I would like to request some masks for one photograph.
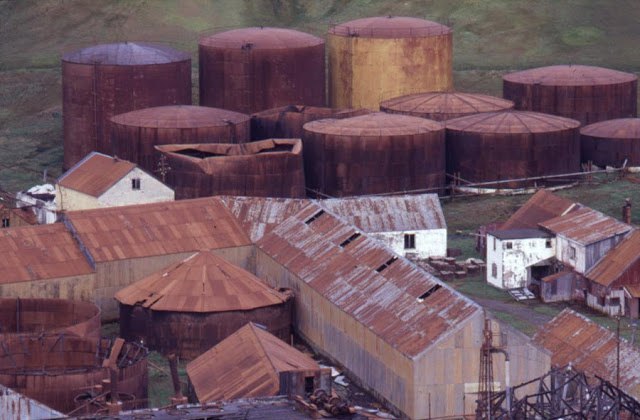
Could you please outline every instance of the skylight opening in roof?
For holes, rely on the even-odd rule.
[[[323,210],[321,210],[316,213],[310,218],[305,221],[305,224],[309,225],[323,215],[326,212]]]
[[[399,258],[396,257],[392,257],[379,267],[375,270],[379,273],[380,273],[390,266],[392,264]]]
[[[344,248],[345,247],[354,241],[359,237],[361,236],[361,234],[356,232],[356,233],[353,234],[348,238],[341,243],[340,242],[340,247]]]
[[[417,298],[418,302],[422,302],[427,298],[437,291],[437,290],[441,289],[442,286],[438,284],[435,285],[429,289],[424,293]]]

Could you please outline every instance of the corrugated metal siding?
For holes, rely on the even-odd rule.
[[[634,231],[591,269],[585,276],[589,279],[604,286],[612,286],[635,285],[640,284],[640,231]]]

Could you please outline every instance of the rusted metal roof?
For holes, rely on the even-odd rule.
[[[227,208],[218,200],[211,198],[159,203],[68,212],[65,221],[95,262],[101,262],[198,251],[251,245],[250,239]]]
[[[286,301],[287,297],[269,287],[253,274],[225,260],[209,251],[202,251],[134,283],[116,293],[115,297],[120,303],[133,306],[138,304],[155,311],[197,312],[202,313],[233,311],[244,311],[262,307],[281,304]]]
[[[499,239],[504,240],[515,239],[538,238],[551,238],[552,235],[540,229],[520,228],[522,229],[502,229],[494,231],[488,232],[491,235]]]
[[[632,284],[634,285],[625,285],[624,287],[627,292],[631,297],[636,298],[640,298],[640,285],[636,284]]]
[[[417,117],[394,114],[389,114],[381,112],[376,112],[368,114],[344,119],[326,119],[313,121],[304,125],[304,130],[311,132],[326,134],[342,135],[345,136],[350,135],[364,137],[370,136],[376,138],[383,136],[410,135],[435,131],[443,130],[444,126],[438,122]]]
[[[333,35],[369,38],[399,38],[424,37],[448,34],[452,31],[449,27],[435,22],[413,17],[405,17],[387,16],[385,17],[376,17],[362,18],[331,26],[328,32]]]
[[[604,138],[617,139],[640,139],[640,118],[619,118],[611,120],[604,121],[588,125],[580,129],[581,135]]]
[[[112,186],[134,169],[136,165],[128,161],[108,156],[98,152],[92,152],[62,175],[56,182],[62,187],[72,189],[94,197],[98,197],[108,190]]]
[[[586,273],[586,277],[595,282],[604,286],[611,286],[619,279],[625,277],[627,270],[633,270],[634,266],[640,259],[640,231],[635,230],[611,250]]]
[[[258,247],[274,260],[315,290],[334,306],[343,311],[407,357],[418,356],[450,331],[470,317],[482,310],[480,306],[455,291],[435,277],[403,258],[397,258],[396,254],[372,238],[362,235],[344,247],[340,245],[357,231],[352,226],[323,210],[319,205],[313,204],[303,208],[299,213],[287,219],[257,242]],[[428,297],[421,301],[420,297],[428,293]]]
[[[519,229],[527,228],[528,229],[537,229],[539,223],[562,215],[577,208],[577,203],[565,198],[564,198],[544,189],[538,191],[509,218],[500,228],[500,230]]]
[[[176,50],[166,46],[146,43],[130,42],[105,44],[88,47],[72,52],[63,55],[62,60],[68,62],[82,64],[123,65],[140,65],[163,64],[192,59],[190,54]]]
[[[249,323],[186,366],[187,373],[200,403],[212,401],[240,398],[277,395],[280,388],[279,372],[300,370],[320,370],[319,365],[312,359],[271,334],[251,323]]]
[[[377,196],[322,200],[317,203],[367,233],[382,232],[394,232],[437,229],[446,229],[446,223],[437,194],[419,194],[415,195],[389,196]]]
[[[557,235],[565,237],[578,243],[583,245],[587,245],[604,240],[618,235],[622,235],[633,229],[631,226],[590,208],[584,207],[569,213],[540,223],[539,225]]]
[[[0,278],[0,284],[56,278],[60,278],[90,274],[94,271],[72,237],[63,224],[53,224],[0,229]]]
[[[4,204],[0,204],[0,213],[4,219],[7,215],[10,220],[10,226],[34,225],[38,224],[37,216],[36,215],[30,206],[20,207],[21,208],[10,207]],[[22,223],[11,220],[14,216],[20,219]]]
[[[136,110],[112,117],[111,121],[117,124],[134,126],[138,127],[161,128],[190,128],[213,127],[223,127],[233,124],[239,124],[249,121],[250,117],[249,115],[218,108],[187,105],[169,105],[167,106],[154,107]]]
[[[310,34],[290,29],[269,27],[251,27],[231,30],[203,37],[199,41],[199,45],[210,47],[230,48],[267,49],[283,49],[307,47],[324,44],[323,39]]]
[[[563,117],[530,111],[505,110],[505,111],[481,113],[448,120],[445,123],[447,130],[452,130],[464,132],[481,133],[497,133],[504,134],[541,133],[554,132],[563,130],[576,129],[582,124],[578,121]]]
[[[542,326],[533,338],[535,342],[551,352],[551,364],[556,367],[563,367],[569,364],[577,370],[583,371],[589,375],[596,375],[616,384],[617,341],[615,333],[593,322],[583,315],[567,308],[554,318]],[[640,352],[623,338],[620,342],[620,388],[640,400]]]
[[[553,65],[555,66],[540,67],[516,72],[505,75],[503,79],[510,82],[519,83],[526,83],[555,86],[574,86],[605,85],[628,82],[637,80],[637,76],[633,74],[600,67],[580,65]]]
[[[417,93],[386,100],[380,103],[380,109],[386,112],[397,113],[432,119],[439,121],[450,119],[483,112],[494,112],[513,108],[514,102],[502,98],[481,94],[454,92],[426,92],[424,93]]]

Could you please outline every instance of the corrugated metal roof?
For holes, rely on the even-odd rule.
[[[318,370],[319,366],[314,360],[267,332],[259,328],[252,323],[249,323],[188,364],[186,370],[200,403],[212,401],[249,397],[270,396],[277,395],[280,387],[279,372],[299,370]]]
[[[60,186],[78,191],[97,198],[101,195],[135,168],[135,164],[128,161],[115,158],[96,152],[92,152],[62,175],[57,182]]]
[[[139,127],[162,128],[190,128],[217,127],[243,123],[250,119],[249,115],[218,108],[187,105],[172,105],[156,107],[146,108],[117,115],[110,119],[117,124]]]
[[[63,55],[62,61],[75,63],[92,65],[96,64],[107,65],[139,65],[164,64],[188,60],[192,59],[190,54],[176,50],[166,46],[146,43],[130,42],[122,42],[124,43],[105,44],[97,45],[88,47],[72,52]]]
[[[322,206],[367,233],[382,232],[393,232],[436,229],[446,229],[446,223],[437,194],[419,194],[417,195],[389,196],[378,196],[323,200],[318,202]]]
[[[263,27],[248,27],[221,32],[213,35],[202,37],[199,41],[199,45],[207,47],[228,48],[244,48],[265,50],[274,49],[291,49],[303,47],[307,47],[324,44],[323,39],[307,33],[285,28]]]
[[[633,227],[595,210],[585,207],[564,215],[542,222],[539,225],[557,235],[565,237],[583,245],[587,245],[607,239],[630,231]]]
[[[456,131],[476,133],[494,133],[509,134],[546,133],[564,130],[577,129],[581,124],[579,121],[563,117],[531,111],[507,110],[502,111],[481,113],[453,119],[445,121],[447,131]]]
[[[443,35],[451,33],[451,29],[444,25],[431,21],[413,17],[391,16],[385,16],[383,17],[370,17],[358,19],[331,26],[329,30],[329,34],[341,36],[356,36],[366,38],[403,38],[422,37],[438,35]]]
[[[551,352],[551,361],[553,366],[561,367],[570,364],[575,368],[590,375],[596,375],[616,384],[617,341],[615,333],[595,323],[584,316],[568,308],[542,326],[533,338],[535,342]],[[625,340],[621,338],[620,347],[620,388],[636,398],[640,399],[640,352]]]
[[[100,262],[198,251],[251,245],[250,239],[234,217],[220,200],[210,197],[198,199],[108,208],[68,212],[66,216],[67,222],[76,233],[80,241],[96,262]]]
[[[90,274],[93,270],[71,235],[62,224],[55,224],[8,228],[0,230],[0,278],[0,284],[55,278],[59,278]]]
[[[517,229],[524,229],[522,228],[534,229],[538,229],[538,224],[545,221],[561,215],[577,207],[577,203],[554,194],[546,190],[542,189],[538,191],[509,218],[500,228],[500,230]]]
[[[322,213],[322,208],[316,203],[303,208],[299,213],[287,219],[258,241],[257,245],[268,255],[314,289],[335,306],[369,329],[387,343],[409,357],[417,356],[432,345],[448,332],[482,309],[476,304],[404,258],[399,258],[390,249],[364,234],[344,247],[339,245],[356,232],[354,228],[329,213]],[[395,258],[397,259],[381,271],[376,271]],[[429,296],[421,302],[418,298],[431,291]]]
[[[637,80],[637,76],[631,73],[626,73],[611,69],[593,66],[577,65],[555,65],[524,70],[508,74],[502,77],[504,80],[516,83],[532,83],[549,86],[587,86],[608,85],[618,83],[622,83]]]
[[[314,121],[307,123],[303,126],[304,130],[316,133],[349,136],[371,137],[375,139],[381,136],[390,136],[411,135],[436,131],[444,130],[444,125],[435,121],[417,117],[397,114],[389,114],[381,112],[376,112],[368,114],[344,119],[323,119]]]
[[[490,112],[513,108],[514,104],[512,101],[497,97],[487,95],[470,93],[454,92],[426,92],[406,95],[382,101],[380,104],[381,109],[389,109],[398,112],[409,113],[412,115],[420,116],[423,114],[468,114],[484,112]]]
[[[287,297],[269,287],[251,273],[225,260],[209,251],[204,251],[193,255],[145,278],[117,292],[115,298],[121,303],[132,306],[138,304],[156,311],[198,312],[203,313],[247,310],[285,303]]]
[[[503,230],[503,229],[490,232],[487,232],[491,235],[499,239],[515,239],[538,238],[548,238],[552,237],[552,235],[540,229],[530,229],[524,228],[522,229],[513,229]]]
[[[609,286],[622,276],[631,265],[640,259],[640,231],[635,230],[609,252],[595,265],[586,273],[586,277],[591,280],[604,286]]]
[[[640,298],[640,285],[636,284],[632,285],[625,285],[624,287],[631,297],[636,298]]]
[[[581,135],[610,139],[640,139],[640,118],[621,118],[617,119],[609,120],[588,125],[580,129]]]

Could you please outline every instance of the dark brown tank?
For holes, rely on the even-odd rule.
[[[541,112],[562,116],[580,121],[584,125],[617,118],[637,117],[637,75],[599,67],[576,65],[558,65],[546,67],[536,68],[508,74],[503,77],[503,96],[507,99],[514,101],[516,109]]]
[[[341,120],[329,119],[315,121],[305,124],[303,141],[304,145],[305,173],[308,188],[317,194],[337,197],[419,190],[428,190],[436,192],[445,186],[445,147],[444,126],[437,122],[421,118],[377,112],[366,115]]]
[[[201,38],[199,44],[200,105],[222,108],[247,113],[253,113],[277,107],[300,103],[312,106],[325,106],[325,47],[324,40],[309,34],[289,29],[254,27],[232,30]]]
[[[166,159],[167,164],[171,168],[166,177],[166,184],[175,190],[176,199],[184,199],[220,195],[228,195],[299,198],[305,197],[305,188],[302,149],[302,142],[298,139],[271,139],[237,145],[221,144],[164,145],[155,147]]]
[[[68,169],[93,150],[112,155],[109,131],[110,118],[115,115],[138,109],[164,105],[191,104],[191,55],[164,46],[136,43],[120,43],[93,46],[63,55],[62,61],[64,156],[63,168]]]
[[[595,123],[584,127],[580,129],[581,139],[581,152],[582,162],[586,162],[590,161],[597,165],[602,167],[609,166],[620,167],[624,165],[626,160],[626,166],[636,167],[640,166],[640,118],[623,118]]]
[[[288,105],[290,106],[280,107],[256,113],[251,116],[251,131],[253,140],[259,140],[271,138],[301,138],[303,134],[303,125],[307,123],[315,120],[328,118],[341,119],[367,114],[372,111],[365,109],[337,109],[322,107],[316,107],[300,105]]]
[[[158,169],[157,152],[154,148],[155,145],[170,144],[219,143],[243,143],[250,140],[250,119],[248,115],[226,110],[215,108],[184,105],[175,105],[142,109],[115,116],[111,120],[111,137],[114,155],[138,164],[142,168],[152,173]]]
[[[492,96],[480,94],[452,92],[428,92],[407,95],[380,102],[380,110],[387,113],[408,115],[442,121],[483,112],[492,112],[510,109],[515,105],[511,101]]]
[[[447,157],[447,173],[458,174],[464,180],[474,183],[558,174],[574,173],[580,171],[579,121],[546,114],[525,111],[504,111],[478,114],[446,121]],[[522,182],[487,186],[489,188],[514,188],[523,186]]]

